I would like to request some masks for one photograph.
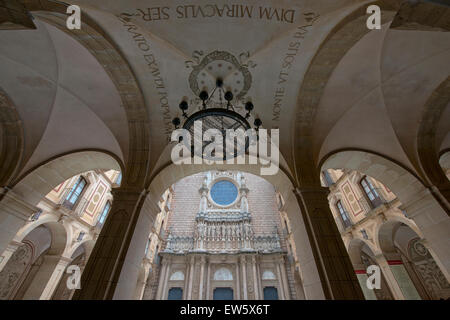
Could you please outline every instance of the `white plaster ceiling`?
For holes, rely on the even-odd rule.
[[[0,32],[0,67],[2,71],[0,77],[0,86],[6,91],[16,107],[25,127],[25,147],[23,172],[57,155],[75,150],[86,149],[100,149],[110,151],[123,160],[128,151],[128,130],[125,113],[121,105],[120,98],[114,85],[104,70],[90,53],[74,39],[54,27],[35,20],[38,30]]]
[[[127,1],[73,0],[73,4],[80,5],[83,13],[88,15],[106,32],[132,69],[143,93],[150,120],[150,147],[151,163],[156,164],[164,149],[172,129],[171,119],[180,114],[178,104],[184,98],[194,98],[188,79],[195,65],[213,51],[224,51],[237,58],[240,64],[247,65],[252,79],[248,92],[243,95],[242,102],[250,100],[255,104],[255,114],[262,118],[264,128],[280,128],[281,150],[289,166],[293,166],[291,155],[295,129],[296,104],[303,77],[318,49],[334,27],[352,12],[369,1],[350,0],[240,1],[234,9],[241,14],[244,5],[252,12],[251,18],[219,16],[220,9],[231,6],[230,1],[157,1],[131,0]],[[450,73],[450,32],[392,30],[387,23],[382,29],[369,32],[345,55],[334,71],[321,98],[313,132],[315,161],[319,162],[325,155],[342,148],[360,148],[389,156],[414,170],[417,160],[414,152],[419,121],[423,106],[432,92]],[[54,28],[37,21],[38,31],[1,31],[0,41],[8,45],[0,47],[1,85],[14,101],[25,124],[27,170],[57,152],[86,147],[105,149],[126,160],[128,149],[128,132],[125,114],[113,84],[92,56],[72,39]],[[216,74],[224,77],[226,87],[240,91],[244,78],[229,61],[217,60],[205,66],[198,76],[198,85],[210,88]],[[445,111],[437,129],[437,143],[441,148],[449,145],[450,112]],[[276,15],[269,19],[262,15],[259,8],[292,10],[286,13],[287,21],[277,21]],[[307,12],[319,17],[300,40],[295,38],[298,26],[307,24]],[[274,112],[275,95],[282,92],[280,116]],[[143,18],[150,6],[153,19]],[[286,62],[286,57],[294,52],[289,46],[299,49]],[[214,17],[202,17],[201,9],[204,14],[215,12]],[[33,106],[39,100],[39,112]],[[167,97],[168,110],[164,105]]]

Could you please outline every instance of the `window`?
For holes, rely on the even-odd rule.
[[[118,185],[120,185],[122,180],[122,172],[120,172],[116,179],[115,183]]]
[[[368,240],[368,235],[365,229],[362,229],[360,230],[364,239]]]
[[[262,279],[263,280],[276,280],[276,277],[274,273],[270,270],[266,270],[263,272]]]
[[[361,179],[360,183],[363,189],[365,194],[373,208],[375,208],[382,204],[382,202],[381,198],[368,177],[366,176]]]
[[[99,224],[103,224],[111,207],[111,205],[110,201],[107,201],[99,218],[98,222]]]
[[[233,280],[233,276],[229,269],[225,268],[219,268],[214,274],[213,279],[216,280],[225,281],[229,281]]]
[[[329,170],[324,170],[323,173],[324,179],[327,186],[328,187],[334,184],[334,182],[328,171]]]
[[[278,300],[278,295],[277,288],[273,287],[264,287],[263,292],[264,296],[264,300]]]
[[[73,208],[76,203],[83,192],[84,191],[87,184],[86,180],[81,176],[80,176],[76,183],[75,183],[65,199],[65,203],[71,208]]]
[[[175,272],[170,276],[169,281],[181,281],[185,280],[184,275],[185,274],[181,271],[177,271]]]
[[[85,232],[81,231],[78,236],[77,240],[78,242],[82,240],[84,238]]]
[[[183,290],[183,289],[178,287],[174,287],[174,288],[169,289],[168,296],[168,300],[182,300]]]
[[[42,212],[43,211],[39,209],[37,212],[33,213],[31,217],[30,218],[31,221],[35,221],[38,220]]]
[[[349,218],[348,214],[344,208],[340,200],[338,202],[337,200],[336,206],[340,214],[342,222],[343,222],[344,228],[351,226],[351,222]]]
[[[230,181],[226,180],[222,180],[215,183],[212,187],[210,193],[212,200],[216,203],[222,206],[226,206],[232,204],[236,199],[238,195],[238,191],[236,186]]]
[[[213,300],[233,300],[233,289],[231,288],[215,288],[213,294]]]
[[[289,234],[289,229],[288,224],[286,218],[284,221],[286,233]]]
[[[156,247],[154,256],[153,260],[153,264],[158,265],[159,265],[160,260],[159,253],[159,245],[156,246],[158,247]]]
[[[149,254],[148,253],[149,247],[150,247],[151,239],[148,239],[147,243],[146,244],[145,251],[145,255]]]

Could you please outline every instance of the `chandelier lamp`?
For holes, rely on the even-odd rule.
[[[194,124],[197,120],[202,122],[202,133],[209,129],[217,129],[223,135],[224,151],[225,149],[226,131],[231,129],[234,130],[241,129],[245,132],[252,127],[249,122],[254,106],[251,101],[247,101],[244,106],[246,112],[245,116],[238,113],[232,103],[233,97],[233,93],[229,90],[224,89],[222,78],[217,78],[215,87],[210,94],[204,89],[198,94],[202,104],[196,108],[199,110],[190,115],[187,113],[189,106],[187,100],[182,100],[179,105],[184,121],[181,128],[188,130],[193,138],[194,136]],[[240,152],[247,151],[249,144],[249,137],[245,138],[245,146],[237,147],[233,152],[235,157]],[[257,116],[253,123],[256,134],[256,140],[258,137],[258,131],[263,122]],[[175,117],[171,122],[177,130],[180,126],[182,121],[179,117]],[[214,95],[218,96],[218,102],[211,99]],[[209,143],[204,141],[203,149]],[[231,151],[226,151],[223,156],[225,160],[226,153]]]

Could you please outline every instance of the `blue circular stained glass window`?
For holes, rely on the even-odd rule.
[[[236,199],[238,195],[238,191],[236,186],[231,182],[226,180],[222,180],[215,183],[212,187],[210,193],[212,200],[218,204],[224,206],[232,204]]]

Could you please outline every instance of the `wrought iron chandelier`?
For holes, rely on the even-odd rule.
[[[217,129],[222,134],[223,142],[223,155],[213,155],[213,160],[226,159],[231,157],[235,157],[246,152],[254,139],[258,140],[258,131],[263,122],[257,116],[253,123],[255,131],[255,136],[246,136],[245,141],[235,146],[233,150],[226,150],[226,131],[230,129],[235,130],[241,129],[245,132],[252,128],[249,122],[254,105],[251,101],[247,101],[244,106],[246,112],[245,116],[238,113],[232,103],[234,97],[232,92],[224,89],[222,78],[217,78],[215,87],[210,94],[204,89],[198,94],[202,104],[197,108],[200,109],[189,116],[187,112],[189,106],[187,100],[182,100],[179,105],[184,121],[182,128],[188,130],[192,138],[192,142],[195,134],[194,129],[194,124],[197,120],[202,122],[202,137],[207,129]],[[199,155],[198,150],[194,150],[193,143],[189,144],[193,152],[199,156],[205,157],[204,153],[205,147],[212,142],[203,142],[203,147]],[[171,121],[176,130],[181,126],[181,120],[178,116]],[[212,97],[218,93],[220,101],[212,106]]]

